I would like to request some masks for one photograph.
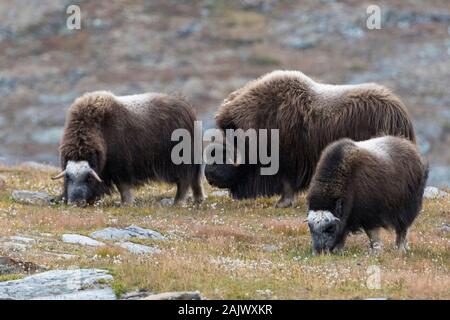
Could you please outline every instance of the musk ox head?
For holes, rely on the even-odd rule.
[[[88,161],[68,161],[64,170],[52,179],[57,179],[64,178],[64,198],[66,203],[78,206],[83,207],[94,202],[97,198],[98,190],[102,184],[102,180],[91,166]]]
[[[233,189],[236,184],[241,182],[244,175],[246,175],[245,165],[242,165],[240,156],[238,152],[233,150],[235,156],[231,156],[227,151],[226,143],[211,143],[205,150],[207,160],[208,163],[205,167],[205,176],[209,184],[221,188]]]
[[[327,210],[309,210],[307,220],[312,240],[313,250],[313,254],[327,253],[334,252],[338,247],[342,238],[341,236],[343,227],[342,222],[336,215],[340,215],[340,209],[343,203],[339,200],[336,205],[335,213]]]

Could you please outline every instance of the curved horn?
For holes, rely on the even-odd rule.
[[[242,157],[238,149],[237,148],[235,149],[236,153],[235,155],[236,159],[235,161],[233,157],[231,158],[227,158],[227,160],[230,160],[231,164],[236,167],[240,166],[242,163]],[[228,148],[230,148],[228,143],[227,141],[226,148],[226,156],[228,156],[228,150],[231,150]]]
[[[92,168],[90,171],[90,173],[97,181],[101,183],[103,182],[102,180],[98,175]]]
[[[53,180],[56,180],[61,178],[64,177],[64,176],[66,172],[66,170],[65,170],[61,172],[57,175],[50,178]]]

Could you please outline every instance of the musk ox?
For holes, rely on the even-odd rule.
[[[185,202],[188,189],[192,188],[194,201],[199,202],[203,200],[203,191],[201,181],[201,165],[187,164],[175,165],[171,160],[171,151],[176,142],[170,140],[173,130],[181,128],[188,130],[193,137],[195,115],[194,110],[187,101],[179,97],[156,93],[150,93],[127,96],[116,96],[109,92],[100,91],[86,94],[76,99],[69,109],[67,114],[64,132],[60,145],[60,155],[63,171],[53,179],[64,178],[63,199],[69,203],[83,206],[92,203],[104,194],[110,194],[114,184],[120,193],[122,204],[133,204],[131,188],[152,180],[176,183],[177,187],[175,203]]]
[[[240,89],[230,94],[220,107],[215,117],[217,127],[222,130],[231,129],[279,129],[279,171],[274,175],[260,175],[259,164],[219,164],[208,164],[205,169],[205,175],[209,183],[220,188],[228,188],[232,196],[237,199],[281,194],[281,198],[277,203],[276,207],[286,207],[291,206],[296,192],[307,188],[313,174],[321,152],[329,143],[345,137],[357,140],[365,140],[375,136],[386,135],[401,136],[415,142],[415,136],[411,119],[406,108],[399,98],[384,87],[373,83],[353,85],[333,85],[317,83],[299,71],[275,71],[250,82]],[[241,159],[248,156],[241,154]]]
[[[334,252],[342,249],[348,234],[362,229],[366,232],[370,240],[371,247],[376,250],[382,247],[379,235],[380,227],[394,230],[396,234],[396,244],[399,250],[405,252],[408,248],[406,237],[408,229],[420,211],[424,189],[428,173],[428,165],[420,156],[414,144],[405,139],[392,136],[384,136],[363,141],[357,142],[347,139],[342,139],[331,144],[322,153],[310,186],[307,197],[308,205],[308,223],[312,239],[314,253],[329,252]]]

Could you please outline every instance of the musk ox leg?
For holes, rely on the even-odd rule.
[[[342,237],[342,238],[333,249],[333,253],[338,254],[342,254],[343,252],[343,248],[344,248],[347,236],[346,232]]]
[[[409,230],[405,229],[407,230],[397,230],[396,233],[396,246],[399,251],[403,253],[405,253],[409,250],[409,246],[407,242],[407,231]]]
[[[282,196],[278,202],[277,202],[275,207],[278,208],[285,208],[290,207],[293,205],[293,201],[295,193],[294,189],[291,184],[290,182],[283,178],[282,183]]]
[[[383,244],[380,238],[380,234],[381,228],[374,228],[376,229],[366,230],[366,233],[369,238],[370,242],[370,246],[372,250],[372,252],[376,253],[381,252],[383,248]]]
[[[133,205],[134,202],[134,198],[131,191],[132,188],[131,187],[129,184],[121,183],[116,185],[118,186],[117,187],[121,196],[121,203],[124,205]]]
[[[177,182],[177,190],[174,201],[174,205],[180,204],[184,204],[186,201],[188,191],[189,187],[189,184],[184,181],[179,181],[181,182]]]
[[[204,193],[201,178],[201,176],[197,177],[196,176],[191,184],[191,186],[193,193],[194,203],[201,203],[204,199]]]

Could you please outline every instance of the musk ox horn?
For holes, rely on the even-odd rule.
[[[237,167],[242,164],[242,157],[239,151],[237,149],[236,154],[236,160],[237,161],[233,162],[233,166]]]
[[[66,172],[66,170],[65,170],[61,172],[57,175],[50,178],[53,180],[56,180],[61,178],[64,177],[64,176]]]
[[[102,180],[98,175],[92,168],[90,171],[90,173],[98,182],[102,183]]]

